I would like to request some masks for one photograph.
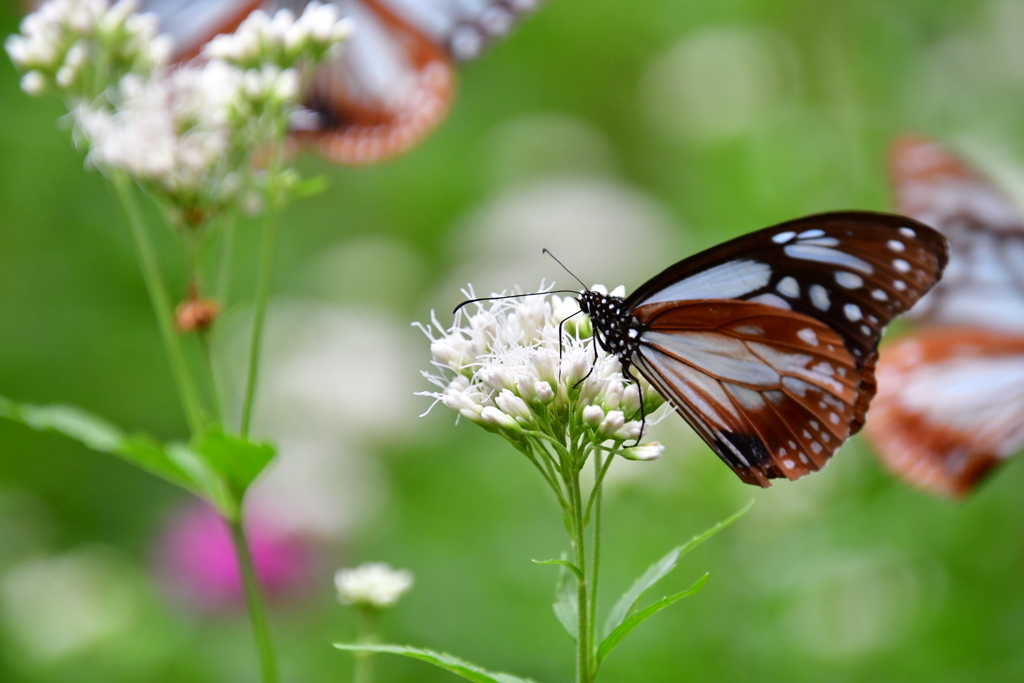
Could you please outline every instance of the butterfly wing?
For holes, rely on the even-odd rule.
[[[456,61],[466,61],[477,58],[489,45],[507,35],[524,16],[538,7],[543,0],[378,0],[384,5],[411,25],[415,26],[436,44],[443,47]]]
[[[840,445],[863,426],[868,406],[875,391],[874,371],[879,337],[892,318],[908,309],[938,281],[946,261],[946,246],[941,234],[911,219],[881,214],[846,212],[798,219],[742,237],[677,263],[641,287],[625,302],[639,332],[639,347],[630,360],[744,482],[765,486],[776,477],[795,479],[823,466]]]
[[[307,96],[305,116],[296,117],[295,138],[338,164],[355,165],[374,163],[403,154],[420,142],[445,118],[454,95],[454,60],[474,59],[491,43],[509,32],[520,18],[539,4],[537,0],[332,0],[344,16],[352,17],[358,27],[337,56],[319,68]],[[284,6],[299,13],[309,0],[144,0],[143,9],[160,15],[162,30],[175,38],[175,53],[180,60],[196,56],[204,43],[219,33],[233,30],[257,6],[272,11]]]
[[[804,315],[764,304],[732,300],[700,300],[652,304],[639,308],[636,313],[643,326],[639,348],[631,360],[637,368],[744,482],[767,487],[771,478],[784,477],[795,479],[821,468],[851,433],[861,396],[860,372],[838,333],[821,322]]]
[[[914,317],[938,324],[967,325],[1024,332],[1024,218],[1019,207],[997,186],[940,145],[924,138],[907,136],[894,143],[891,158],[891,174],[896,200],[900,211],[936,228],[949,239],[951,247],[950,262],[942,282],[910,313]]]
[[[938,280],[948,259],[945,239],[936,231],[912,219],[902,216],[865,212],[837,212],[801,218],[748,234],[679,262],[648,281],[627,299],[626,308],[633,311],[647,305],[707,299],[731,299],[757,302],[799,313],[822,322],[838,333],[860,369],[871,359],[884,328],[894,317],[909,310]]]
[[[913,485],[950,496],[966,495],[995,466],[1024,448],[1024,338],[993,331],[965,328],[935,328],[911,335],[887,346],[878,370],[879,389],[865,433],[884,463],[896,474]]]

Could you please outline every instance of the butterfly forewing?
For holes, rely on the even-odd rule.
[[[767,487],[769,478],[784,477],[794,479],[821,468],[850,434],[860,394],[859,370],[839,335],[826,325],[806,316],[764,304],[731,300],[699,300],[694,302],[649,304],[633,311],[641,324],[640,345],[632,360],[642,374],[661,392],[727,464],[746,482]]]
[[[925,225],[905,217],[864,212],[843,212],[806,217],[743,236],[674,265],[645,284],[626,300],[627,309],[652,304],[716,298],[758,302],[815,318],[837,331],[859,367],[869,360],[886,325],[896,316],[906,311],[938,281],[947,260],[944,239]]]
[[[896,474],[916,486],[947,495],[966,495],[995,465],[1024,448],[1024,337],[980,329],[935,327],[887,346],[878,370],[879,390],[866,433],[884,463]]]
[[[1024,219],[1018,206],[1000,189],[960,159],[936,143],[920,137],[904,137],[894,145],[891,162],[892,181],[899,210],[932,226],[949,238],[951,249],[950,262],[942,282],[910,313],[914,317],[941,324],[968,325],[1019,332],[1024,331]]]

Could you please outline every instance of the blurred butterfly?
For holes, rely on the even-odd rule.
[[[908,217],[864,212],[838,212],[797,219],[735,239],[672,265],[625,299],[589,290],[580,294],[580,309],[591,317],[601,347],[618,357],[628,378],[634,367],[677,411],[743,482],[768,487],[772,478],[797,479],[824,466],[840,446],[863,426],[868,406],[875,392],[874,370],[879,339],[889,321],[908,310],[938,282],[947,260],[946,240],[938,232]]]
[[[993,467],[1024,448],[1024,213],[999,188],[939,145],[924,138],[908,137],[898,140],[892,151],[891,172],[899,210],[939,229],[950,240],[951,258],[943,280],[909,315],[921,323],[913,333],[886,347],[883,361],[877,369],[879,389],[866,434],[883,462],[900,477],[915,485],[942,494],[957,496],[968,494]]]
[[[398,155],[414,147],[443,120],[454,96],[454,63],[475,59],[492,42],[510,32],[519,19],[537,6],[542,0],[332,0],[345,16],[353,17],[357,28],[337,57],[319,69],[304,102],[310,115],[302,118],[301,130],[295,130],[296,137],[336,163],[351,165],[375,163]],[[178,58],[196,56],[202,45],[217,34],[233,31],[252,10],[262,7],[270,11],[283,7],[299,12],[309,0],[142,0],[141,9],[160,15],[162,31],[173,37]]]

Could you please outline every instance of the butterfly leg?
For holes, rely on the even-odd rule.
[[[637,386],[639,397],[641,416],[641,426],[639,435],[634,446],[638,446],[643,436],[646,423],[646,416],[643,393],[642,386],[632,372],[629,365],[625,364],[623,366],[623,374]]]
[[[563,319],[559,324],[559,331],[558,335],[559,341],[559,373],[558,380],[560,384],[561,363],[564,349],[563,339],[564,323],[573,317],[583,312],[580,310]]]
[[[597,360],[597,339],[596,334],[592,339],[591,343],[594,353],[594,358],[591,367],[589,371],[586,375],[573,385],[572,389],[575,389],[587,379],[593,372],[596,366]]]

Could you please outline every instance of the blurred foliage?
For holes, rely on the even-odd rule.
[[[1024,12],[1015,0],[868,0],[824,3],[807,0],[554,0],[506,42],[461,71],[460,91],[449,120],[424,145],[402,159],[371,169],[334,169],[312,157],[301,161],[307,174],[326,173],[330,189],[288,210],[276,290],[287,296],[323,295],[304,266],[335,245],[385,236],[406,246],[414,261],[391,263],[386,247],[369,251],[384,262],[334,280],[334,301],[387,307],[403,319],[424,319],[431,305],[445,311],[457,294],[434,292],[460,258],[451,231],[471,210],[500,193],[510,176],[493,136],[501,125],[533,113],[565,115],[588,124],[610,142],[612,177],[659,200],[686,229],[690,248],[702,248],[752,229],[810,212],[844,208],[889,209],[883,159],[892,136],[912,129],[979,151],[1007,166],[1022,158],[1024,82]],[[679,591],[707,570],[712,576],[703,592],[647,622],[607,661],[603,681],[1007,681],[1024,679],[1024,496],[1024,469],[1011,463],[970,500],[954,505],[905,488],[884,473],[859,438],[843,449],[824,473],[762,492],[746,487],[683,430],[665,425],[666,457],[618,485],[607,501],[602,578],[606,611],[637,574],[669,549],[756,497],[752,513],[686,559],[664,590]],[[0,63],[0,393],[32,403],[67,402],[167,440],[184,438],[185,426],[125,228],[101,179],[86,171],[58,119],[60,103],[23,96],[11,65]],[[552,571],[530,564],[530,557],[557,557],[566,544],[557,509],[531,468],[499,440],[436,412],[413,427],[423,433],[404,445],[376,449],[392,488],[385,506],[329,559],[334,563],[381,559],[416,572],[417,587],[383,623],[390,640],[454,653],[480,665],[546,681],[569,679],[570,643],[551,612]],[[20,557],[102,546],[120,581],[138,594],[133,628],[77,656],[42,664],[0,628],[0,680],[16,683],[94,681],[238,682],[255,680],[255,659],[244,615],[193,617],[160,595],[153,578],[153,541],[165,518],[186,496],[167,483],[53,435],[2,422],[0,439],[0,573]],[[345,681],[351,661],[328,644],[353,636],[353,620],[335,603],[327,577],[305,600],[276,606],[274,624],[287,681]],[[419,662],[381,661],[382,681],[453,680]],[[250,283],[255,271],[255,230],[242,230],[238,279]],[[18,2],[0,7],[0,35],[16,30]],[[640,272],[652,272],[686,254],[653,252]],[[164,235],[166,268],[181,276],[173,241]],[[558,171],[557,159],[516,161]],[[416,414],[394,414],[393,420],[416,422]]]

